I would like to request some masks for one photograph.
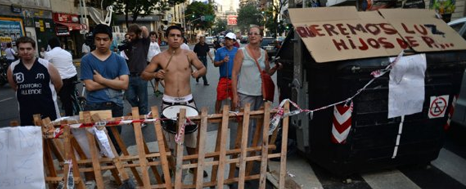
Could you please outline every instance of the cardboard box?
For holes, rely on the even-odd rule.
[[[290,18],[295,29],[316,62],[320,63],[343,60],[376,57],[391,56],[395,56],[405,49],[411,49],[417,52],[426,52],[443,51],[462,50],[466,49],[466,41],[442,20],[435,18],[435,12],[432,10],[420,9],[381,9],[377,11],[365,12],[359,12],[353,7],[321,7],[323,8],[290,9]]]

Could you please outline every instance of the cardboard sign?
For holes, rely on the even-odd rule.
[[[326,7],[324,8],[290,9],[290,17],[296,31],[303,41],[313,57],[315,61],[320,63],[340,60],[387,56],[393,56],[398,54],[404,49],[411,48],[418,52],[446,51],[447,50],[461,50],[466,49],[466,42],[452,29],[441,20],[435,18],[435,12],[427,10],[399,9],[383,9],[378,11],[364,12],[357,12],[354,7]]]
[[[42,134],[41,127],[33,126],[29,126],[25,127],[8,127],[0,129],[0,172],[2,176],[0,178],[0,188],[28,189],[33,188],[41,189],[45,188],[44,167],[43,168]]]

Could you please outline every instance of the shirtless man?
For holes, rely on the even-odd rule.
[[[166,35],[168,39],[169,48],[161,53],[152,58],[150,64],[146,67],[141,76],[145,80],[150,80],[155,78],[165,80],[165,85],[164,94],[162,100],[163,108],[174,105],[187,105],[196,107],[191,93],[190,82],[190,77],[198,78],[206,74],[206,69],[195,53],[189,50],[181,49],[180,46],[183,42],[183,34],[181,28],[177,26],[169,26],[166,31]],[[184,144],[185,142],[188,154],[194,154],[196,153],[195,149],[197,145],[197,131],[190,134],[186,134]],[[164,131],[166,138],[167,138],[170,149],[174,149],[175,143],[174,138],[174,134]],[[192,66],[196,67],[196,71],[192,70]],[[162,68],[159,71],[155,72],[158,67]]]

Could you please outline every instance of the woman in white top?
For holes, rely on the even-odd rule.
[[[7,43],[7,48],[5,49],[6,57],[8,65],[9,65],[16,59],[15,56],[17,55],[13,48],[12,47],[11,43]]]
[[[248,35],[249,42],[245,47],[239,48],[234,58],[234,63],[232,71],[232,93],[233,97],[232,105],[233,105],[232,109],[239,107],[244,107],[247,103],[251,103],[251,111],[259,109],[264,103],[262,95],[262,82],[259,70],[255,60],[257,61],[262,70],[265,70],[269,75],[273,75],[279,67],[278,63],[271,69],[266,51],[260,48],[260,46],[262,39],[262,33],[259,27],[250,27]],[[249,140],[251,143],[253,134],[257,126],[252,122],[249,128]],[[236,129],[232,128],[230,136],[236,136]]]

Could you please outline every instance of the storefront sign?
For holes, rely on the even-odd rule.
[[[55,30],[56,28],[56,35],[59,36],[69,36],[70,34],[69,29],[68,31],[68,27],[59,25],[56,25]]]
[[[78,15],[62,13],[54,13],[54,21],[62,22],[73,23],[78,23],[79,21],[79,17]]]
[[[392,56],[396,55],[404,49],[410,48],[418,52],[425,52],[455,50],[459,50],[466,49],[466,42],[451,28],[441,20],[435,18],[435,12],[427,10],[417,9],[381,9],[377,11],[365,12],[357,12],[355,8],[351,7],[334,7],[330,8],[295,9],[290,11],[290,16],[296,31],[303,41],[315,60],[318,62],[325,62],[349,59],[388,56]]]
[[[9,18],[0,17],[0,36],[12,37],[13,40],[17,39],[16,38],[24,35],[24,32],[22,23],[21,19]]]
[[[237,15],[228,15],[227,18],[227,25],[237,25]]]
[[[22,6],[20,5],[15,5],[13,4],[9,7],[11,7],[11,12],[16,13],[21,13],[22,11]]]

